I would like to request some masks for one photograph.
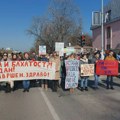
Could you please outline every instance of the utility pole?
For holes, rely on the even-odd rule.
[[[102,48],[102,53],[104,50],[104,18],[103,20],[104,14],[104,9],[103,0],[102,0],[101,7],[101,42],[102,46],[101,44]]]
[[[104,15],[104,9],[103,0],[101,0],[101,48],[102,56],[101,56],[103,60],[104,58],[104,54],[103,56],[104,48],[104,17],[103,19]]]

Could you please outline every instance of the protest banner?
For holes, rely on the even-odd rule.
[[[64,53],[66,53],[66,55],[71,55],[69,54],[75,53],[75,51],[74,47],[68,47],[64,49]]]
[[[46,55],[46,46],[39,46],[39,55]]]
[[[15,80],[13,81],[21,80],[25,80],[40,79],[45,79],[54,80],[55,78],[55,63],[51,62],[35,61],[6,61],[4,62],[0,62],[0,82],[2,81]]]
[[[81,71],[80,74],[82,76],[93,76],[94,74],[94,64],[81,64],[80,71]]]
[[[65,85],[65,89],[74,88],[76,88],[78,85],[79,71],[79,60],[66,60],[65,62],[66,70],[66,74]]]
[[[58,52],[62,50],[63,48],[64,50],[64,43],[62,42],[55,42],[55,51]]]
[[[61,49],[61,51],[59,51],[59,56],[64,56],[64,49]]]
[[[116,59],[115,61],[111,60],[99,60],[96,65],[96,74],[99,75],[118,75],[118,62]]]
[[[55,45],[55,51],[58,52],[59,52],[59,56],[64,56],[64,43],[62,42],[56,42]]]

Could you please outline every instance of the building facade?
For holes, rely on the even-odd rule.
[[[114,49],[120,49],[120,0],[111,0],[104,8],[104,48],[105,50]],[[93,47],[96,48],[101,49],[101,26],[99,25],[95,26],[93,26],[91,27],[93,38]]]

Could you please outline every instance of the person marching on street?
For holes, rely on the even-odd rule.
[[[114,90],[113,83],[113,75],[108,75],[106,81],[107,85],[107,89],[110,89]],[[110,60],[115,61],[116,60],[114,56],[113,57],[114,53],[112,50],[110,50],[108,56],[104,59],[106,60]]]
[[[17,81],[11,81],[11,90],[14,91],[15,91],[15,90],[17,86]],[[17,61],[17,54],[13,53],[12,54],[12,61]]]
[[[117,59],[119,64],[118,67],[119,76],[118,74],[119,79],[120,77],[120,50],[118,54],[117,55]]]
[[[56,92],[57,90],[60,78],[60,59],[56,52],[53,52],[53,54],[49,61],[52,62],[54,62],[56,65],[55,71],[56,69],[55,74],[55,80],[52,81],[52,88],[53,92]]]
[[[68,56],[67,60],[76,60],[76,54],[72,53]],[[70,88],[70,93],[73,93],[74,92],[74,88]]]
[[[88,76],[81,76],[81,75],[80,73],[81,83],[81,91],[85,91],[84,90],[88,91]],[[88,64],[88,59],[86,54],[82,54],[80,61],[80,66],[83,64]],[[81,68],[80,67],[80,69],[81,69]]]
[[[6,82],[6,87],[5,92],[7,93],[11,92],[11,87],[14,85],[11,83],[14,83],[9,80],[10,81]],[[3,53],[3,57],[1,61],[1,62],[10,61],[10,59],[8,57],[8,53],[6,52]]]
[[[43,89],[48,90],[48,80],[43,80],[45,79],[41,80],[41,85]],[[45,56],[47,55],[41,55],[41,57],[40,61],[50,62],[49,61],[49,59]]]
[[[94,87],[93,85],[94,89],[98,89],[98,84],[100,80],[99,74],[98,76],[96,73],[96,64],[98,61],[99,59],[100,61],[100,54],[101,53],[98,52],[94,53],[94,58],[93,56],[92,62],[95,66],[95,70],[94,79]]]
[[[27,92],[25,91],[29,92],[30,82],[29,80],[23,80],[23,88],[24,88],[23,92]],[[24,59],[25,61],[29,61],[30,60],[29,55],[29,54],[30,53],[26,52],[24,54]]]

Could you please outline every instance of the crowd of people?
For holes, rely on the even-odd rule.
[[[29,60],[40,61],[52,62],[56,63],[55,72],[55,79],[53,80],[42,80],[36,79],[38,80],[32,80],[35,81],[39,86],[40,84],[42,88],[47,90],[51,82],[51,88],[53,91],[57,91],[57,88],[63,86],[65,86],[66,68],[65,67],[65,60],[78,60],[80,61],[80,65],[83,64],[94,64],[95,66],[94,83],[93,85],[94,89],[98,89],[99,87],[100,76],[96,74],[96,64],[98,60],[118,60],[119,64],[119,65],[118,69],[120,74],[120,52],[117,54],[111,50],[108,51],[103,54],[98,50],[97,50],[90,53],[85,53],[85,52],[78,54],[72,53],[68,55],[64,54],[64,56],[58,57],[60,56],[56,53],[58,52],[53,52],[53,54],[40,55],[36,55],[36,53],[34,52],[31,54],[27,52],[23,53],[22,52],[18,53],[13,53],[9,54],[6,52],[5,51],[2,55],[0,52],[0,60],[1,62],[6,61],[25,61]],[[89,83],[88,81],[89,77],[90,76],[84,76],[79,75],[79,83],[78,87],[80,87],[80,90],[83,91],[88,91]],[[5,92],[7,93],[13,91],[14,91],[17,89],[19,82],[20,81],[14,81],[8,80],[10,81],[5,82]],[[106,89],[110,89],[114,90],[113,81],[113,77],[115,76],[107,76],[106,79]],[[31,81],[29,80],[23,80],[22,82],[23,90],[24,88],[23,92],[29,92],[30,86]],[[0,84],[2,83],[1,81]]]

